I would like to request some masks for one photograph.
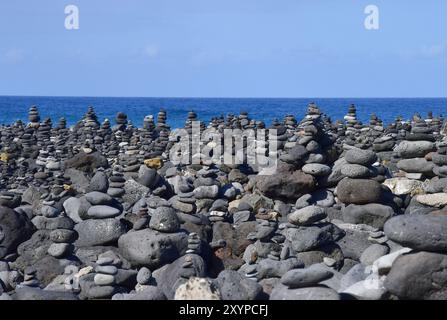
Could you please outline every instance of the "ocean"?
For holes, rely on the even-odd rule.
[[[292,114],[299,120],[304,116],[309,102],[315,102],[325,114],[331,117],[333,121],[344,118],[351,103],[356,105],[358,119],[367,124],[371,113],[375,113],[386,123],[390,123],[399,115],[408,120],[413,114],[418,113],[425,117],[428,111],[432,111],[435,117],[447,112],[447,98],[126,98],[104,97],[40,97],[18,96],[0,96],[0,124],[11,124],[15,121],[20,120],[27,122],[28,110],[31,105],[37,105],[42,120],[47,117],[51,118],[55,125],[61,116],[67,118],[67,125],[73,125],[83,117],[87,110],[88,106],[93,106],[101,123],[106,117],[114,123],[115,115],[121,111],[127,114],[128,118],[134,125],[141,126],[146,115],[152,114],[156,116],[161,107],[167,111],[168,118],[167,122],[173,128],[183,127],[188,113],[191,109],[198,114],[199,119],[208,123],[212,117],[230,113],[238,114],[242,111],[247,111],[251,119],[262,120],[268,125],[276,118],[282,120],[285,115]]]

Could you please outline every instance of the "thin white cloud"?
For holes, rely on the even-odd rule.
[[[193,53],[190,57],[190,63],[195,66],[201,67],[202,66],[215,65],[225,63],[240,63],[258,61],[268,58],[270,55],[270,53],[259,51],[251,53],[247,51],[223,50],[213,49],[211,50],[203,50]]]
[[[428,46],[426,45],[422,46],[421,51],[421,55],[425,56],[430,58],[439,56],[443,54],[445,50],[445,45],[441,44],[437,44],[435,45]]]
[[[143,51],[144,56],[150,58],[154,58],[158,57],[159,53],[159,46],[155,44],[148,44],[150,45],[146,45]]]
[[[419,58],[428,59],[432,59],[440,57],[444,55],[446,51],[446,46],[443,44],[434,44],[432,45],[423,45],[418,48],[414,49],[403,50],[399,53],[400,57],[406,60],[421,59]]]
[[[21,49],[15,48],[11,48],[4,53],[3,57],[5,62],[9,64],[17,64],[23,61],[25,57],[25,54],[23,50]]]

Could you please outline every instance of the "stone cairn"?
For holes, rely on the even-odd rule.
[[[152,150],[154,141],[156,137],[155,126],[155,124],[153,115],[149,115],[144,118],[143,123],[143,127],[140,134],[141,136],[141,145],[142,143],[141,149],[144,153],[144,159],[148,159],[153,158],[153,154],[152,156],[151,151]]]
[[[196,200],[195,205],[196,203],[197,213],[204,214],[209,213],[209,218],[211,222],[220,221],[226,218],[228,212],[217,211],[219,210],[209,211],[212,206],[214,202],[217,198],[219,193],[219,184],[216,178],[216,169],[204,167],[197,172],[197,178],[194,182],[195,189],[193,191],[193,195]]]
[[[252,221],[256,220],[255,219],[253,212],[253,208],[247,203],[245,202],[241,202],[238,207],[233,207],[230,211],[232,218],[234,224],[237,225],[243,222]],[[224,210],[221,211],[226,212],[227,208],[223,207],[222,209],[226,209]],[[218,201],[217,199],[216,202]]]
[[[426,177],[431,178],[433,175],[433,163],[425,158],[426,155],[435,150],[434,138],[432,134],[432,129],[428,126],[426,122],[421,119],[417,114],[413,119],[410,132],[407,133],[403,141],[395,148],[396,156],[400,159],[397,163],[397,168],[404,172],[406,177],[410,179],[422,180]]]
[[[189,111],[187,115],[187,119],[185,123],[184,129],[190,134],[192,133],[192,126],[193,122],[198,121],[198,119],[197,115],[193,110]]]
[[[66,126],[67,126],[66,119],[62,117],[60,118],[57,126],[52,130],[52,134],[50,140],[54,143],[55,151],[55,158],[62,161],[67,160],[69,155],[67,143],[69,138],[69,131]]]
[[[431,159],[434,165],[433,169],[433,173],[438,177],[441,179],[446,178],[447,178],[447,139],[444,138],[443,140],[436,143],[437,147],[437,151],[436,152],[431,154]]]
[[[74,249],[74,245],[73,244],[76,240],[78,236],[77,232],[73,230],[73,226],[67,224],[67,226],[61,226],[61,228],[52,230],[50,234],[50,240],[53,242],[48,249],[48,254],[56,258],[65,258],[73,253]]]
[[[149,225],[150,217],[148,213],[147,203],[145,201],[140,207],[140,208],[137,214],[138,215],[138,219],[137,220],[134,224],[133,226],[133,230],[137,231],[140,230],[147,228]]]
[[[88,298],[93,299],[106,299],[111,297],[118,292],[118,288],[116,285],[116,276],[118,272],[117,264],[118,266],[120,262],[118,262],[114,259],[108,255],[104,254],[99,256],[96,262],[95,270],[95,274],[93,279],[94,285],[89,289],[88,294]]]
[[[294,115],[290,114],[289,114],[285,116],[284,120],[284,124],[286,127],[290,132],[294,132],[294,129],[295,131],[297,125],[297,121]]]
[[[300,159],[304,160],[301,170],[305,173],[313,176],[321,185],[325,185],[327,180],[331,173],[331,169],[329,165],[332,163],[332,147],[335,137],[330,135],[332,134],[325,129],[321,112],[315,104],[310,104],[308,107],[308,111],[306,117],[299,123],[298,128],[300,134],[296,145],[289,154],[295,162]]]
[[[123,174],[121,166],[117,165],[113,169],[112,173],[109,179],[109,187],[107,191],[107,194],[112,197],[120,199],[124,194],[125,193],[124,186],[126,181]]]
[[[20,282],[20,287],[24,287],[22,286],[29,287],[38,287],[40,286],[39,282],[36,278],[37,269],[33,267],[27,267],[24,272],[23,280],[24,280],[21,284]]]
[[[87,111],[83,118],[74,126],[74,131],[77,135],[77,145],[81,144],[81,145],[85,144],[94,145],[94,138],[100,126],[98,119],[93,107],[89,106]]]
[[[196,214],[196,203],[195,205],[196,200],[193,193],[194,187],[190,179],[179,176],[178,181],[176,184],[176,195],[169,200],[173,208],[180,211],[181,213],[188,214]]]
[[[21,196],[13,192],[9,191],[2,191],[0,195],[0,205],[3,206],[13,209],[19,206],[21,202]]]
[[[357,118],[357,110],[355,105],[353,104],[351,104],[348,109],[348,113],[344,116],[344,120],[346,121],[346,126],[347,128],[351,128],[358,129],[358,126],[362,124],[361,123]]]
[[[157,122],[156,126],[155,131],[157,137],[154,142],[153,146],[153,150],[151,152],[147,157],[148,158],[161,157],[165,151],[167,151],[170,149],[168,145],[169,141],[169,137],[170,127],[166,123],[167,119],[167,115],[166,111],[161,109],[157,116]]]
[[[278,151],[283,150],[285,146],[288,139],[288,136],[286,127],[277,120],[279,119],[274,119],[271,126],[270,125],[269,130],[276,130],[276,135],[273,140],[272,143],[276,143],[277,149]]]
[[[90,205],[87,211],[87,218],[92,219],[103,219],[114,218],[118,216],[122,213],[122,209],[118,202],[111,196],[109,194],[97,191],[93,191],[86,194],[85,198]]]
[[[359,127],[360,127],[360,123],[357,119],[356,108],[354,104],[349,105],[348,113],[344,116],[346,130],[345,131],[345,135],[346,137],[344,143],[351,145],[355,145]]]
[[[37,106],[31,106],[29,110],[28,117],[29,122],[28,126],[35,128],[38,128],[40,124],[40,118]]]
[[[101,125],[97,132],[98,133],[97,138],[98,144],[96,144],[98,150],[101,150],[101,152],[110,156],[112,156],[113,155],[109,154],[110,143],[112,139],[112,132],[110,122],[108,119],[105,119]],[[99,145],[99,143],[101,140],[103,144]]]
[[[156,130],[163,130],[170,131],[170,127],[167,124],[167,112],[163,109],[161,109],[158,114],[157,117],[157,121]]]

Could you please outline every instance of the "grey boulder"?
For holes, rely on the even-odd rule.
[[[87,212],[87,215],[89,218],[98,219],[112,218],[117,216],[121,214],[121,210],[118,209],[110,206],[102,205],[97,205],[90,207]]]
[[[0,259],[4,257],[15,250],[19,244],[28,239],[32,234],[33,230],[33,226],[27,216],[23,214],[18,213],[11,209],[6,207],[0,206]]]
[[[380,203],[382,191],[381,185],[377,181],[365,179],[355,179],[345,178],[338,183],[337,190],[337,195],[340,201],[346,204],[359,204],[376,203]]]
[[[290,270],[303,267],[303,263],[295,257],[293,257],[283,260],[263,259],[259,261],[257,269],[258,274],[257,279],[263,279],[276,277],[280,277]]]
[[[120,236],[126,232],[127,228],[125,224],[119,219],[111,218],[106,219],[90,220],[83,221],[77,224],[74,229],[78,232],[78,240],[74,243],[78,247],[83,247],[103,245],[116,242]]]
[[[262,286],[255,281],[245,278],[239,273],[233,270],[223,270],[218,276],[216,280],[217,287],[219,288],[221,294],[222,300],[254,300],[258,298],[262,295]]]
[[[372,164],[377,161],[377,157],[375,153],[374,152],[369,150],[355,149],[351,149],[346,152],[345,157],[346,161],[351,164],[355,164],[364,166],[368,166]]]
[[[386,278],[384,285],[390,292],[401,299],[424,300],[447,300],[447,255],[438,253],[424,252],[417,252],[404,255],[397,258]]]
[[[388,254],[390,249],[387,246],[378,244],[372,244],[371,246],[365,249],[365,250],[360,257],[360,261],[364,266],[372,265],[376,260],[385,255]]]
[[[288,221],[293,224],[296,225],[300,225],[304,226],[306,225],[310,225],[327,217],[325,210],[323,208],[316,206],[309,206],[301,209],[297,210],[292,213],[288,215]]]
[[[277,283],[272,291],[270,296],[270,300],[340,300],[339,294],[335,290],[323,286],[292,289],[290,289],[282,283]]]
[[[295,269],[291,270],[284,274],[281,278],[281,283],[292,289],[306,287],[311,287],[319,283],[332,277],[334,273],[330,271],[317,264],[315,264],[308,268],[302,269]]]
[[[92,191],[94,192],[90,192],[85,195],[86,199],[90,204],[95,205],[107,205],[112,203],[113,202],[113,198],[109,195],[106,193],[99,192],[97,191]]]
[[[428,153],[434,150],[434,143],[427,141],[403,141],[395,148],[395,152],[401,157],[405,159],[421,157],[423,157]]]
[[[106,174],[102,171],[97,171],[93,177],[92,178],[89,185],[88,190],[90,192],[95,191],[105,193],[109,187],[109,182]]]
[[[286,238],[290,243],[292,248],[295,252],[299,252],[308,251],[319,247],[332,241],[332,237],[330,233],[316,226],[310,226],[308,227],[292,228],[288,228],[284,234]]]
[[[163,233],[150,229],[144,229],[142,230],[128,233],[121,236],[118,241],[118,246],[121,254],[134,266],[145,266],[152,270],[153,270],[165,264],[173,261],[186,252],[188,235],[184,232],[170,233]]]
[[[175,210],[169,207],[157,207],[152,214],[149,226],[152,229],[162,232],[176,232],[180,227],[180,222],[175,212]]]
[[[377,228],[382,229],[386,221],[394,215],[394,211],[391,207],[380,204],[374,203],[363,205],[357,205],[351,204],[346,207],[342,209],[343,219],[346,222],[354,224],[367,224]]]
[[[428,161],[424,158],[414,158],[412,159],[404,159],[400,160],[397,164],[398,169],[402,170],[408,173],[429,173],[431,174],[434,167],[433,163]]]
[[[393,241],[398,243],[403,246],[409,247],[413,249],[428,251],[438,251],[443,252],[447,251],[447,216],[415,215],[401,215],[388,220],[384,227],[384,231],[387,237]]]

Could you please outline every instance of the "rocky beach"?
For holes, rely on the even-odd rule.
[[[346,106],[346,115],[341,120],[331,120],[316,103],[310,103],[302,120],[289,113],[266,126],[267,119],[252,119],[247,112],[216,117],[207,123],[200,122],[200,114],[189,112],[183,128],[169,128],[167,111],[146,116],[141,127],[134,126],[123,109],[114,119],[100,121],[93,107],[86,107],[86,114],[71,128],[63,117],[56,123],[41,116],[37,106],[30,106],[27,122],[20,121],[0,127],[0,300],[201,300],[436,300],[447,299],[447,127],[443,116],[424,111],[408,119],[397,118],[386,125],[377,114],[372,114],[368,123],[358,121],[356,105]],[[242,163],[202,161],[200,155],[221,146],[212,138],[231,128],[236,142],[230,142],[230,154],[248,153],[249,143],[236,144],[237,139],[258,132],[275,132],[265,140],[254,137],[256,151],[275,158],[273,172],[244,157]],[[180,132],[198,148],[178,149]],[[174,161],[173,155],[180,155],[189,161]]]

